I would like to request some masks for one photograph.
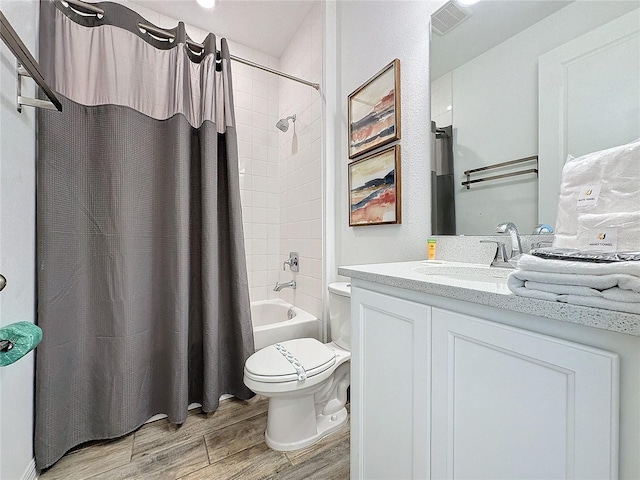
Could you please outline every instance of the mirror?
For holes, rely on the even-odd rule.
[[[633,1],[485,0],[464,8],[452,0],[433,14],[431,40],[431,74],[432,168],[433,234],[491,235],[499,222],[513,221],[522,233],[531,233],[538,224],[554,225],[562,165],[569,154],[576,156],[629,142],[640,137],[640,74],[638,30],[639,4]],[[463,172],[526,158],[523,162],[471,173],[468,178]],[[476,181],[487,177],[500,177],[490,180]],[[461,184],[467,180],[473,181],[467,187]]]

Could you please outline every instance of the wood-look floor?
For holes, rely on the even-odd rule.
[[[178,427],[165,419],[146,424],[128,436],[112,441],[92,443],[68,453],[52,467],[40,475],[40,480],[99,480],[139,479],[222,480],[234,479],[243,480],[285,480],[328,479],[345,480],[349,478],[349,424],[312,446],[293,452],[282,453],[269,449],[264,442],[266,423],[267,399],[255,398],[248,402],[232,399],[222,401],[217,411],[206,415],[198,409],[192,410],[185,423]]]

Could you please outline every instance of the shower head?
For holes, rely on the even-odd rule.
[[[276,123],[276,127],[283,132],[287,131],[289,127],[289,122],[288,122],[291,118],[292,122],[296,122],[296,116],[294,113],[294,115],[284,118],[286,119],[281,119]]]

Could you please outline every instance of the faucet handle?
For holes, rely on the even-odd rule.
[[[538,241],[540,242],[535,242],[531,244],[532,249],[534,249],[550,247],[553,245],[553,242],[547,241]]]
[[[492,263],[508,263],[508,258],[505,243],[501,241],[491,240],[480,240],[479,243],[496,243],[497,249]]]
[[[289,265],[291,271],[294,272],[298,272],[299,270],[299,257],[298,252],[290,252],[289,258],[283,262],[283,270],[286,270],[286,266]]]

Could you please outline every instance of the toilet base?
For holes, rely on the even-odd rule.
[[[329,415],[318,414],[316,418],[303,420],[299,424],[289,423],[290,428],[285,431],[281,428],[283,424],[278,422],[277,418],[272,423],[268,420],[277,416],[278,406],[272,409],[272,402],[277,399],[271,398],[269,408],[267,429],[265,432],[265,443],[272,449],[278,451],[294,451],[308,446],[317,442],[326,436],[336,431],[346,424],[348,420],[348,413],[346,407],[333,414]],[[285,408],[283,412],[290,416],[291,410]],[[300,397],[296,400],[300,403]],[[280,428],[274,427],[279,424]]]

